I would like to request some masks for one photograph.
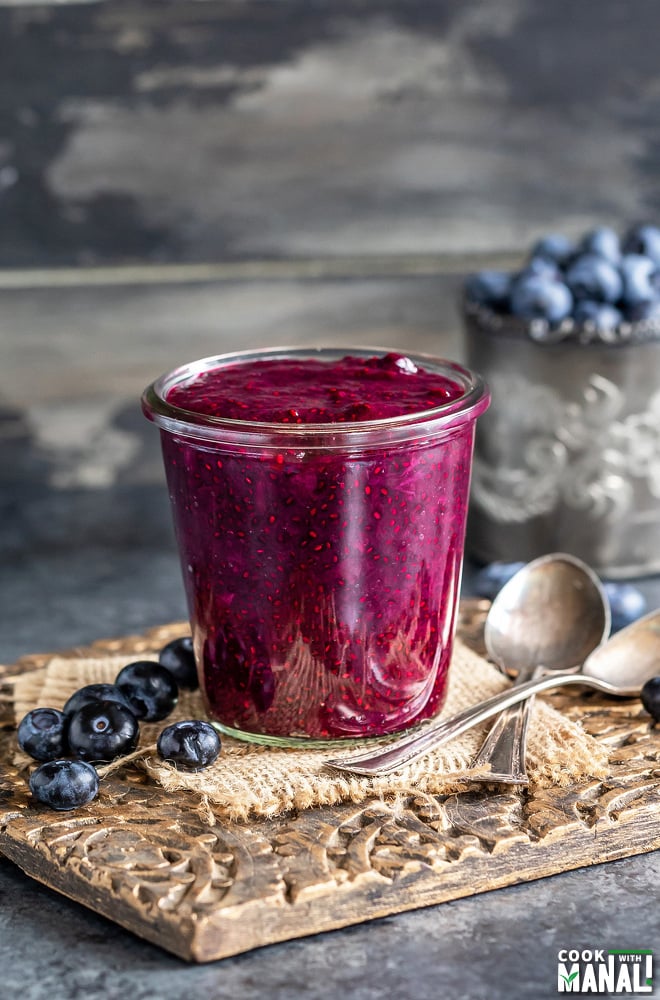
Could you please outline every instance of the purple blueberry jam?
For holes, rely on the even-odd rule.
[[[445,698],[459,590],[475,417],[487,407],[487,392],[466,370],[444,363],[422,362],[397,355],[344,357],[329,350],[330,361],[307,355],[216,359],[166,376],[145,393],[145,412],[159,424],[199,668],[209,715],[229,729],[265,737],[330,739],[376,736],[398,731],[438,712]]]
[[[338,423],[375,420],[428,410],[460,397],[463,391],[460,385],[447,377],[421,370],[408,358],[393,353],[383,357],[362,358],[346,357],[333,363],[312,359],[294,361],[285,358],[251,362],[207,371],[193,381],[174,386],[167,395],[168,402],[181,408],[215,417],[298,425],[303,424]]]

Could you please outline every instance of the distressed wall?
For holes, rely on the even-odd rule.
[[[576,231],[598,219],[617,223],[659,214],[660,62],[657,57],[660,11],[656,0],[556,0],[551,4],[530,0],[331,0],[205,0],[110,0],[96,3],[54,4],[0,3],[0,266],[188,261],[360,254],[449,253],[514,249],[548,227]]]

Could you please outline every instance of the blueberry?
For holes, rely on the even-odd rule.
[[[619,263],[621,258],[621,249],[619,237],[615,231],[608,227],[599,227],[586,234],[581,243],[581,253],[595,254],[607,260],[616,267]]]
[[[476,572],[472,580],[471,588],[476,596],[492,600],[507,582],[524,566],[524,562],[502,562],[496,561],[485,566]]]
[[[131,663],[122,669],[115,679],[115,684],[127,700],[133,713],[137,718],[148,722],[161,720],[171,713],[178,700],[178,686],[169,670],[157,662],[144,660]]]
[[[543,276],[521,277],[512,287],[510,307],[512,314],[521,318],[530,320],[536,318],[545,319],[552,324],[557,324],[571,313],[573,302],[571,293],[565,284]]]
[[[622,313],[612,305],[605,303],[582,299],[576,305],[573,312],[573,316],[576,322],[580,324],[591,322],[598,332],[608,332],[616,330],[623,319]]]
[[[652,716],[655,722],[660,722],[660,676],[655,676],[646,682],[641,691],[641,697],[642,703],[647,712]]]
[[[468,276],[465,283],[465,295],[468,300],[480,305],[486,306],[498,311],[504,311],[508,309],[509,296],[511,285],[511,277],[508,273],[496,271],[481,271]]]
[[[64,756],[68,751],[64,731],[64,716],[62,712],[51,708],[36,708],[23,717],[18,727],[17,740],[20,748],[34,759],[40,761],[51,761]]]
[[[101,701],[113,701],[129,709],[130,707],[125,697],[114,684],[92,684],[79,689],[68,699],[62,710],[64,715],[69,716],[83,707],[91,703]]]
[[[634,322],[643,321],[649,321],[656,322],[660,320],[660,300],[655,300],[641,303],[626,310],[626,314],[627,318]]]
[[[59,811],[71,810],[89,803],[97,796],[99,784],[98,777],[94,767],[82,760],[54,760],[42,764],[30,775],[29,784],[32,794],[37,801]]]
[[[114,701],[100,701],[87,704],[69,716],[67,738],[71,752],[80,759],[92,762],[109,762],[120,756],[131,753],[137,746],[139,735],[139,726],[134,714],[126,707]]]
[[[646,599],[640,590],[632,584],[626,583],[608,582],[603,585],[610,604],[612,619],[612,633],[616,632],[630,624],[645,614],[647,607]]]
[[[188,720],[175,723],[162,730],[157,742],[158,753],[163,760],[183,770],[196,771],[203,769],[215,761],[219,754],[221,746],[218,734],[210,724],[200,720]]]
[[[623,282],[622,295],[622,301],[628,307],[635,307],[644,303],[653,301],[656,296],[654,281],[656,266],[649,257],[636,254],[629,254],[623,257],[620,270]]]
[[[525,266],[513,279],[517,281],[524,277],[541,276],[550,278],[554,280],[561,280],[562,276],[561,270],[556,263],[548,258],[540,257],[532,257]]]
[[[614,303],[620,298],[623,286],[621,275],[616,267],[602,257],[592,253],[578,256],[571,264],[566,273],[566,281],[576,299],[587,299],[604,302]]]
[[[575,251],[574,243],[561,234],[549,234],[536,243],[533,248],[531,254],[532,259],[538,257],[547,259],[561,266],[565,266]]]
[[[642,224],[634,227],[627,233],[623,245],[624,253],[648,256],[656,266],[660,266],[660,229],[654,225]]]
[[[192,690],[198,688],[199,684],[192,639],[188,637],[180,637],[170,642],[159,652],[159,663],[171,673],[179,687]]]

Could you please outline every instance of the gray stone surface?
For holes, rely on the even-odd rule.
[[[189,966],[29,880],[7,862],[0,861],[0,968],[3,996],[41,1000],[180,1000],[184,997],[253,1000],[336,1000],[341,997],[357,1000],[435,1000],[438,996],[467,1000],[541,1000],[557,996],[557,952],[563,948],[656,948],[656,971],[660,926],[655,888],[660,877],[660,853],[578,871],[360,925],[348,929],[270,947],[205,966]]]

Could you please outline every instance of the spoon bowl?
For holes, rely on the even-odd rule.
[[[650,613],[618,632],[605,643],[592,651],[586,659],[582,668],[582,674],[586,677],[598,679],[603,684],[610,684],[613,694],[620,696],[638,696],[644,684],[654,676],[660,674],[660,610]]]
[[[536,559],[520,569],[508,582],[494,599],[485,622],[484,639],[489,656],[503,671],[515,677],[518,683],[558,670],[565,671],[581,663],[609,634],[611,619],[609,603],[604,587],[597,576],[582,560],[564,553],[554,553]],[[473,763],[477,780],[523,785],[528,783],[525,765],[526,737],[532,702],[532,698],[502,712],[491,728]]]
[[[587,657],[609,634],[611,619],[608,600],[599,578],[584,562],[568,554],[554,553],[537,559],[523,567],[502,589],[493,602],[485,622],[484,637],[488,654],[505,672],[514,676],[530,673],[539,666],[547,670],[565,670],[583,663]]]

